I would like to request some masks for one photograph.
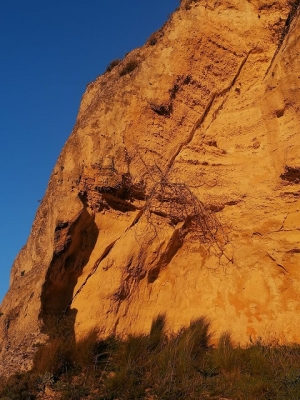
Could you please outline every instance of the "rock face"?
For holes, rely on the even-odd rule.
[[[43,325],[48,316],[69,314],[74,320],[74,333],[78,338],[97,325],[103,335],[147,332],[157,314],[166,313],[168,329],[175,331],[199,316],[208,316],[217,338],[222,331],[230,331],[235,341],[245,345],[251,336],[299,343],[300,278],[300,80],[299,1],[243,0],[185,0],[164,27],[153,35],[146,45],[128,54],[124,60],[88,86],[82,100],[76,125],[55,166],[44,198],[38,210],[28,242],[17,257],[11,272],[11,285],[1,307],[1,364],[3,373],[29,368],[36,345],[48,336]]]

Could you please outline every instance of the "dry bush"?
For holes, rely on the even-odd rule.
[[[138,64],[139,64],[137,60],[130,60],[132,61],[128,61],[122,70],[121,69],[120,76],[123,76],[128,74],[135,70],[138,66]]]
[[[183,5],[183,7],[187,10],[189,10],[190,9],[192,4],[195,3],[196,3],[200,0],[181,0],[181,3],[179,4]]]
[[[60,317],[53,315],[48,315],[44,320],[43,332],[48,334],[49,338],[48,342],[38,348],[34,358],[34,370],[38,373],[46,373],[48,372],[54,375],[59,376],[72,368],[73,364],[73,357],[75,342],[73,328],[74,320],[68,316]]]
[[[225,374],[237,374],[241,372],[245,366],[244,359],[242,355],[243,350],[239,346],[235,347],[232,341],[231,336],[229,332],[224,332],[220,337],[218,346],[214,352],[214,358],[215,364],[219,366],[220,370]]]
[[[190,188],[186,183],[172,181],[169,176],[170,168],[165,172],[155,163],[151,171],[149,167],[138,152],[136,154],[146,169],[143,177],[143,181],[148,183],[149,188],[146,192],[146,185],[144,184],[144,193],[145,204],[143,208],[143,212],[147,219],[150,226],[155,229],[154,223],[152,218],[153,214],[163,217],[168,221],[170,225],[176,226],[178,223],[183,222],[193,231],[199,236],[201,243],[218,243],[222,247],[226,244],[228,240],[222,226],[212,211],[204,205],[204,204],[194,193],[192,189],[198,189],[206,184],[205,182],[201,183],[196,187]]]
[[[151,46],[152,46],[156,45],[160,38],[163,37],[164,34],[162,29],[161,29],[157,31],[152,34],[147,41],[147,44]]]
[[[145,203],[143,209],[143,214],[147,221],[147,225],[142,227],[136,226],[136,233],[137,241],[141,242],[146,240],[150,243],[157,237],[164,236],[166,228],[171,226],[175,229],[179,229],[178,237],[178,241],[182,243],[187,233],[192,233],[194,239],[199,241],[210,254],[216,257],[216,269],[220,264],[233,263],[232,257],[227,255],[225,249],[229,242],[226,232],[222,225],[214,213],[197,197],[189,186],[182,182],[173,182],[168,178],[168,174],[164,174],[159,171],[155,177],[148,172],[147,173],[150,178],[150,188],[145,195]],[[161,217],[165,220],[166,224],[161,224]],[[181,229],[177,226],[181,223]],[[199,185],[196,189],[204,185]]]
[[[37,351],[34,358],[34,370],[38,373],[46,373],[48,372],[56,376],[59,376],[70,370],[73,366],[73,362],[74,346],[75,344],[73,340],[66,340],[59,338],[54,338],[56,339],[51,339],[48,343],[40,347]]]
[[[105,72],[109,72],[113,70],[112,69],[121,63],[123,61],[120,59],[114,59],[116,60],[112,60],[107,67]]]

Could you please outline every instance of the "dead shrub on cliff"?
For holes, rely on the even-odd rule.
[[[194,231],[198,233],[200,240],[204,243],[217,241],[217,234],[221,227],[219,223],[215,217],[194,194],[191,190],[185,183],[168,181],[167,177],[162,177],[159,181],[154,184],[147,197],[144,212],[150,224],[151,224],[151,219],[153,214],[167,218],[172,225],[175,226],[180,222],[184,222],[191,227]]]
[[[157,238],[164,237],[168,227],[172,227],[174,231],[178,231],[177,237],[178,245],[183,242],[186,235],[190,234],[211,254],[217,257],[219,263],[231,263],[234,261],[226,254],[225,248],[229,241],[224,228],[214,213],[195,195],[194,191],[205,185],[204,183],[192,188],[183,182],[176,182],[171,180],[168,173],[163,173],[156,163],[153,174],[141,157],[139,157],[146,168],[143,180],[148,182],[148,191],[144,187],[145,193],[145,203],[142,210],[143,215],[148,223],[141,228],[137,224],[136,229],[137,240],[150,243]]]
[[[131,60],[127,62],[123,68],[120,73],[120,76],[123,76],[128,74],[132,72],[137,68],[139,64],[137,60]]]
[[[105,72],[109,72],[112,71],[113,67],[114,68],[122,62],[122,60],[120,59],[114,59],[116,60],[112,60],[107,67]]]
[[[161,29],[157,31],[152,34],[151,35],[148,39],[147,42],[147,44],[151,46],[155,46],[161,37],[163,37],[164,33],[163,34],[163,29]]]
[[[200,0],[181,0],[181,5],[183,5],[186,10],[189,10],[194,2],[195,3],[196,3]]]

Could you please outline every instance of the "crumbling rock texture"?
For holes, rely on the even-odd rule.
[[[76,339],[97,326],[103,336],[113,333],[120,335],[149,331],[153,318],[165,312],[169,331],[175,331],[203,314],[211,320],[216,337],[223,331],[230,331],[235,341],[245,345],[251,336],[299,343],[300,279],[299,273],[300,259],[300,40],[299,1],[243,0],[184,0],[165,26],[143,47],[135,50],[88,86],[82,100],[76,124],[55,166],[44,198],[38,210],[28,242],[17,257],[11,272],[11,285],[1,307],[1,373],[30,368],[35,347],[47,339],[46,319],[50,316],[72,315]]]

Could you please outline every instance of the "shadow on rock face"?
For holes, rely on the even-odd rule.
[[[69,222],[62,222],[57,225],[54,234],[54,240],[55,248],[53,257],[42,289],[41,302],[41,309],[39,317],[43,322],[47,327],[47,320],[51,317],[61,317],[70,313],[69,308],[72,302],[74,294],[74,289],[81,274],[88,261],[96,243],[99,232],[93,218],[84,207],[82,211],[75,221]]]

